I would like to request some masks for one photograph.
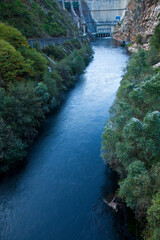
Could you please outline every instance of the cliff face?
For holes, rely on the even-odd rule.
[[[159,13],[160,15],[160,0],[130,0],[124,17],[123,22],[116,26],[114,33],[113,38],[119,41],[131,42],[135,42],[136,40],[136,36],[138,35],[142,37],[141,41],[142,41],[143,46],[147,48],[147,46],[152,35],[153,35],[154,29],[157,25],[159,21],[158,18]]]

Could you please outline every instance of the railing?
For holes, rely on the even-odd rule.
[[[96,12],[105,11],[123,11],[127,9],[125,8],[118,8],[120,9],[116,8],[118,9],[114,8],[116,9],[88,9],[92,12]],[[87,9],[83,9],[83,11],[89,11]]]
[[[90,22],[85,22],[88,23],[93,23],[97,26],[109,26],[110,25],[114,26],[119,22],[121,21],[112,21],[98,22],[92,21]]]
[[[81,41],[86,38],[88,38],[88,36],[86,35],[80,35],[82,36],[72,37],[74,36],[68,37],[56,37],[48,38],[32,39],[28,39],[28,42],[31,47],[33,47],[37,45],[38,43],[38,46],[42,49],[46,47],[46,46],[58,44],[63,45],[65,42],[73,40],[74,38],[78,38]]]

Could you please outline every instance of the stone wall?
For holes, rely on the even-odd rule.
[[[32,39],[28,40],[29,45],[32,47],[34,47],[35,44],[39,44],[37,45],[42,49],[49,45],[53,45],[53,47],[56,43],[57,44],[63,45],[65,42],[70,41],[75,37],[58,37],[56,38],[50,38],[36,39]],[[80,41],[85,38],[87,38],[87,36],[81,36],[77,37]]]

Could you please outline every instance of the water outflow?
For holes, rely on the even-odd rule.
[[[118,216],[102,202],[103,195],[113,191],[114,186],[113,175],[109,168],[105,166],[100,156],[101,137],[108,114],[109,108],[113,102],[117,90],[119,86],[128,57],[124,49],[115,47],[109,39],[93,43],[93,48],[95,52],[94,58],[84,73],[75,87],[69,94],[65,102],[61,108],[56,114],[49,117],[38,139],[30,151],[28,158],[28,163],[26,167],[14,176],[5,179],[0,185],[0,240],[118,240],[123,239],[120,235],[116,224]]]

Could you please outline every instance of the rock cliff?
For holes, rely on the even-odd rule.
[[[153,35],[154,29],[157,25],[159,21],[158,19],[160,14],[160,0],[130,0],[130,1],[127,8],[123,21],[116,26],[114,31],[113,38],[121,42],[125,41],[127,43],[131,42],[135,44],[131,47],[136,49],[139,44],[140,44],[146,49],[148,48],[149,44],[148,44],[151,37]]]

